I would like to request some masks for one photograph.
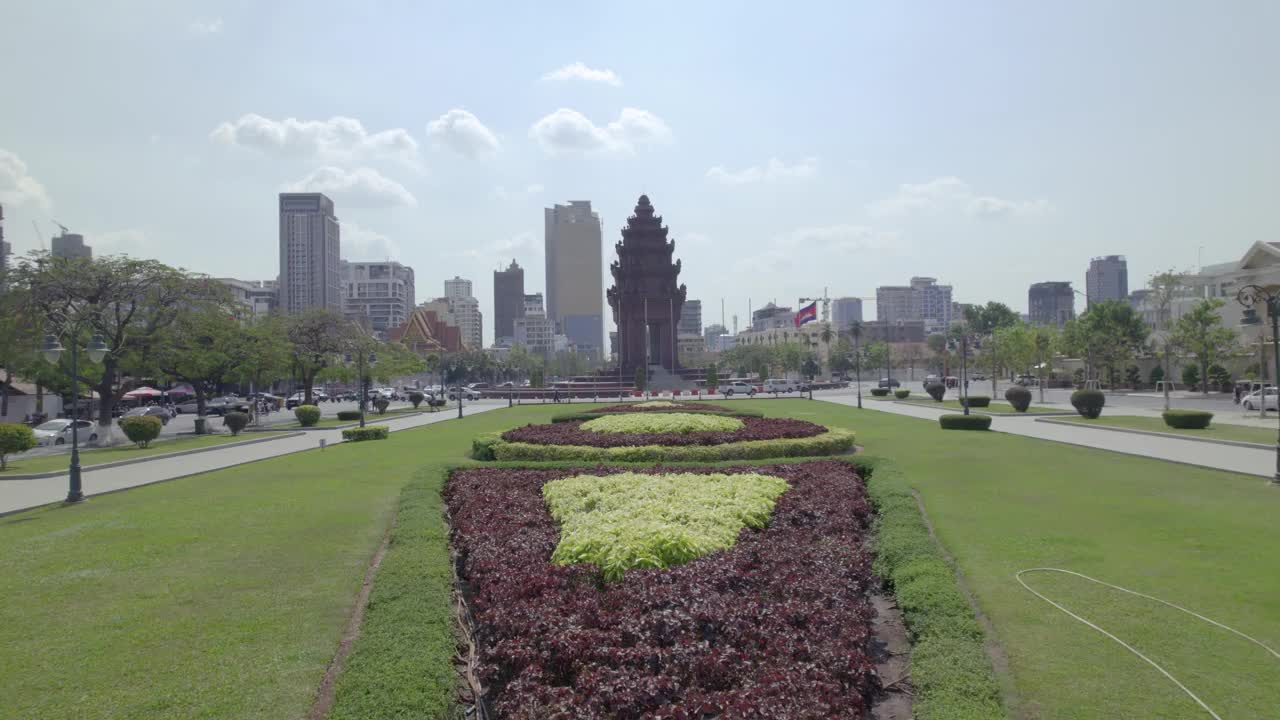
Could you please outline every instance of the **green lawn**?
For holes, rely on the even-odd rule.
[[[80,456],[82,467],[143,457],[255,439],[252,435],[233,436],[229,434],[199,436],[186,436],[155,441],[149,447],[140,449],[131,443],[125,446],[97,449],[81,449]],[[67,469],[70,461],[69,453],[62,454],[26,457],[19,455],[10,456],[7,461],[7,469],[0,473],[0,480],[7,475],[28,474]]]
[[[1169,427],[1162,418],[1154,417],[1124,416],[1104,416],[1092,420],[1077,416],[1061,419],[1086,425],[1108,426],[1156,432],[1170,433],[1213,440],[1222,440],[1257,443],[1267,445],[1275,445],[1277,438],[1277,429],[1273,427],[1269,428],[1245,426],[1211,422],[1210,427],[1205,429],[1177,429]]]
[[[975,407],[970,409],[995,414],[1026,415],[1071,413],[1073,409],[1053,408],[1031,405],[1025,413],[1017,413],[1013,407],[1007,402],[992,400],[987,407]],[[933,400],[927,396],[913,396],[902,402],[934,408],[944,408],[963,411],[963,407],[958,399],[947,399],[940,403]]]

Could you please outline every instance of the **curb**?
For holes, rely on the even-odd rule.
[[[1268,450],[1275,449],[1276,445],[1249,442],[1245,441],[1223,440],[1205,438],[1178,434],[1118,427],[1105,425],[1085,425],[1084,423],[1063,421],[1050,418],[1037,418],[1036,422],[1044,422],[1062,426],[1081,427],[1133,434],[1220,445]]]
[[[1009,413],[989,411],[982,408],[970,407],[970,412],[997,418],[1025,418],[1029,417],[1039,419],[1043,417],[1066,416],[1076,415],[1075,411],[1029,412],[1025,413],[1009,412]],[[963,412],[963,408],[953,408],[945,406],[935,407],[921,403],[913,402],[906,400],[893,400],[894,404],[899,404],[952,412]]]
[[[297,436],[303,434],[298,432],[283,432],[269,437],[265,437],[236,442],[213,445],[205,447],[158,454],[113,462],[82,466],[80,472],[85,473],[97,470],[126,466],[155,460],[172,458],[229,448],[239,447]],[[16,475],[0,475],[0,481],[40,479],[63,476],[69,471],[65,468],[55,471]]]
[[[269,427],[261,428],[252,432],[306,432],[339,430],[359,426],[359,421],[355,420],[345,424],[307,427],[288,427],[286,423],[282,423],[279,429]],[[395,413],[390,416],[386,415],[380,415],[366,416],[366,423],[376,419],[380,422],[387,422],[431,413],[431,411],[420,411],[404,413]]]

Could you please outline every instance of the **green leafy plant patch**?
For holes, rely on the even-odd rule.
[[[633,414],[610,414],[582,423],[582,429],[601,433],[680,433],[703,432],[730,432],[741,430],[744,426],[743,421],[736,418],[705,414],[677,413],[637,413]]]

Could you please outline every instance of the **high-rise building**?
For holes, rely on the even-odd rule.
[[[483,322],[478,300],[474,297],[469,295],[457,297],[446,298],[449,308],[457,320],[461,335],[463,346],[469,350],[478,350],[483,349]]]
[[[1028,314],[1030,323],[1038,325],[1052,325],[1062,328],[1066,322],[1074,317],[1074,299],[1075,293],[1070,282],[1057,281],[1035,283],[1030,286],[1028,294]]]
[[[832,328],[842,331],[848,328],[851,323],[863,321],[863,312],[862,299],[855,297],[845,297],[832,300],[831,316]]]
[[[452,279],[445,281],[445,298],[456,298],[473,297],[471,280],[465,279],[456,276]]]
[[[877,322],[894,323],[901,321],[923,321],[927,332],[945,332],[953,320],[952,286],[938,284],[934,277],[912,277],[909,286],[884,286],[877,288],[876,298]]]
[[[546,357],[554,351],[556,338],[554,323],[545,313],[542,293],[523,295],[523,314],[513,320],[513,344],[522,346],[532,352],[538,353]]]
[[[567,335],[580,352],[585,351],[598,357],[603,349],[603,294],[602,228],[598,214],[592,211],[590,201],[572,201],[567,205],[558,205],[544,210],[547,314],[561,333]]]
[[[1110,255],[1092,259],[1086,275],[1086,297],[1088,305],[1105,300],[1126,300],[1128,296],[1127,262],[1124,256]]]
[[[51,249],[51,256],[57,258],[92,258],[92,252],[91,247],[85,244],[83,234],[67,233],[64,228],[61,234],[52,238]]]
[[[514,337],[513,321],[524,314],[523,300],[524,296],[524,270],[513,260],[505,270],[494,270],[494,324],[495,344],[509,343]]]
[[[233,300],[241,305],[255,318],[263,317],[271,313],[277,306],[279,294],[279,288],[278,281],[274,280],[246,281],[232,278],[218,278],[217,280],[230,289]]]
[[[0,204],[0,291],[5,290],[5,275],[7,272],[9,263],[8,260],[11,250],[9,243],[4,240],[4,223],[3,206]]]
[[[769,302],[763,307],[752,312],[752,322],[751,329],[758,331],[774,328],[791,327],[794,323],[794,313],[792,308],[777,306],[774,302]]]
[[[340,273],[343,301],[343,312],[346,317],[361,322],[367,322],[369,328],[383,338],[389,330],[405,325],[416,306],[414,269],[393,261],[353,262],[340,261]]]
[[[292,314],[314,307],[324,308],[338,312],[342,312],[342,293],[340,273],[340,228],[332,200],[320,193],[280,193],[279,198],[280,306],[285,313]]]
[[[682,305],[677,330],[678,335],[702,335],[702,314],[701,301],[694,299],[686,299]]]
[[[523,295],[522,315],[546,315],[543,293],[535,293]]]

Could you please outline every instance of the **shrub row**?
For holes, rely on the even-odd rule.
[[[1163,412],[1162,416],[1167,426],[1177,429],[1205,429],[1209,427],[1214,414],[1208,411],[1171,409]]]
[[[910,396],[911,392],[909,389],[898,389],[893,392],[896,399],[906,399]]]
[[[303,427],[310,427],[314,426],[319,422],[321,415],[321,411],[317,406],[311,405],[299,405],[294,410],[295,416],[299,423]]]
[[[389,427],[384,425],[369,425],[362,428],[358,427],[343,429],[342,434],[343,439],[349,441],[354,442],[386,439],[389,434]]]
[[[912,713],[922,720],[993,720],[1005,718],[995,674],[985,650],[983,633],[936,541],[932,538],[911,489],[900,472],[885,460],[860,456],[857,464],[867,478],[867,490],[878,516],[873,570],[894,592],[912,640],[911,675],[914,692]]]
[[[1090,419],[1095,419],[1100,416],[1106,400],[1103,392],[1099,390],[1084,389],[1073,392],[1071,396],[1071,402],[1081,416]]]
[[[473,439],[473,457],[482,460],[519,461],[634,462],[711,462],[834,455],[846,452],[854,446],[855,434],[847,430],[832,428],[812,437],[733,442],[717,445],[649,445],[610,447],[600,447],[576,445],[551,445],[504,441],[500,434],[483,435]]]
[[[735,412],[730,408],[704,402],[682,402],[659,400],[610,405],[591,411],[599,413],[638,412],[692,412],[696,411],[730,413]]]
[[[988,415],[976,414],[967,415],[961,414],[945,414],[939,417],[939,422],[942,429],[953,430],[988,430],[992,422],[992,418]]]
[[[667,412],[678,412],[684,414],[704,414],[740,418],[753,417],[757,418],[765,416],[762,412],[744,410],[730,411],[708,410],[700,408],[689,409],[681,407],[677,410]],[[552,416],[550,422],[555,423],[585,421],[616,413],[605,413],[598,411],[580,412],[568,413]]]
[[[959,404],[972,408],[980,408],[989,407],[991,400],[990,396],[976,395],[971,395],[966,397],[962,397]]]
[[[717,420],[730,420],[741,423],[741,427],[734,430],[714,430],[691,432],[593,432],[580,423],[558,423],[529,425],[504,432],[503,438],[509,442],[552,445],[573,445],[599,447],[699,445],[716,445],[745,441],[811,437],[823,432],[824,427],[807,421],[788,418],[713,418]],[[624,423],[627,416],[614,415],[587,422],[596,423],[612,419]]]
[[[337,412],[336,415],[337,419],[341,421],[358,421],[361,415],[360,410],[343,410]]]
[[[877,397],[885,397],[889,395],[890,389],[882,387],[870,388],[870,395]]]

